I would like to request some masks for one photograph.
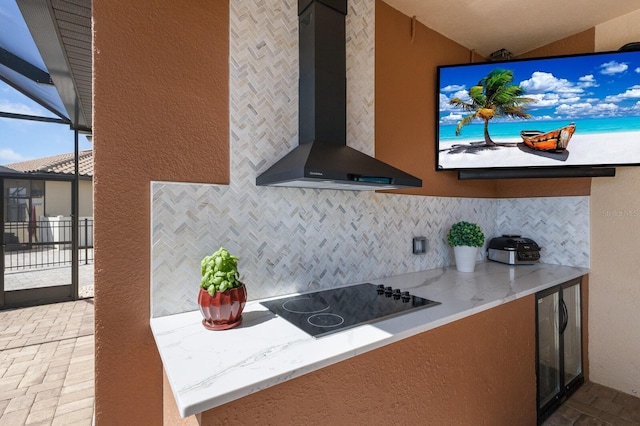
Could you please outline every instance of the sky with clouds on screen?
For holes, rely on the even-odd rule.
[[[456,67],[442,67],[440,77],[440,124],[452,124],[458,121],[467,113],[449,104],[450,99],[457,97],[463,100],[469,100],[468,90],[477,83],[494,68],[511,69],[514,74],[513,84],[518,84],[526,91],[525,97],[533,98],[536,102],[529,104],[528,111],[536,120],[576,119],[640,116],[640,52],[614,53],[505,62],[501,63],[475,64]]]

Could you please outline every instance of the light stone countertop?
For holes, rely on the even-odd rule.
[[[438,327],[587,274],[589,269],[547,264],[510,266],[489,261],[477,264],[475,273],[460,273],[450,267],[366,281],[376,284],[383,284],[409,291],[415,295],[437,301],[441,304],[335,333],[316,339],[271,312],[256,301],[246,303],[242,326],[226,331],[208,331],[203,326],[201,313],[197,311],[151,319],[151,328],[180,413],[184,417],[199,413],[263,389],[397,341]]]

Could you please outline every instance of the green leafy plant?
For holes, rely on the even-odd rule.
[[[238,258],[228,252],[225,248],[222,247],[210,256],[205,256],[201,262],[201,268],[202,278],[200,284],[200,288],[206,289],[212,297],[218,291],[223,292],[226,290],[242,286],[242,282],[239,279],[239,275],[237,267]]]
[[[450,246],[459,246],[482,247],[484,243],[484,234],[480,227],[476,224],[463,221],[453,224],[447,235],[447,241]]]

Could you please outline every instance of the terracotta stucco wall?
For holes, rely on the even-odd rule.
[[[161,424],[164,420],[169,424],[193,422],[177,420],[166,389],[163,394],[162,368],[149,327],[149,273],[150,257],[149,182],[153,180],[223,183],[229,182],[228,51],[228,1],[193,1],[186,8],[180,3],[154,1],[134,2],[115,0],[108,2],[94,2],[94,117],[95,193],[96,419],[98,424]],[[250,421],[281,416],[291,421],[291,414],[282,408],[302,406],[305,412],[342,420],[335,413],[355,411],[365,413],[372,422],[380,419],[364,409],[388,410],[389,393],[398,393],[399,411],[406,400],[414,412],[441,424],[454,412],[464,424],[487,418],[489,424],[526,424],[535,420],[533,329],[533,301],[529,297],[461,322],[413,338],[295,380],[208,412],[202,420],[210,423],[224,418]],[[456,180],[445,175],[432,179],[427,170],[415,174],[429,177],[429,195],[466,196],[497,196],[495,182],[470,182],[460,186]],[[445,56],[442,63],[460,62],[469,57],[467,51],[422,26],[411,49],[428,48],[422,37],[427,35],[432,43],[445,43],[455,57]],[[393,39],[396,31],[407,34],[409,20],[378,1],[376,7],[391,14],[375,24],[383,26],[386,19],[403,21],[395,31],[389,22],[389,37]],[[431,167],[424,146],[402,148],[403,158],[425,157],[407,165],[410,172],[419,167]],[[333,412],[303,402],[302,398],[317,391],[332,399]],[[352,393],[347,402],[332,393],[332,383],[338,383]],[[411,67],[427,81],[429,65],[421,58]],[[387,147],[376,146],[377,155],[398,164]],[[381,370],[378,366],[394,358],[400,363]],[[421,373],[419,378],[403,376],[407,368]],[[252,411],[246,411],[242,401],[253,400]],[[421,137],[426,126],[410,131]],[[509,410],[494,403],[502,397]],[[407,105],[407,111],[427,113]],[[433,407],[439,416],[427,417]],[[376,110],[377,119],[386,115]],[[487,406],[497,411],[486,414]],[[380,139],[376,122],[376,140]],[[362,392],[375,389],[370,395]]]
[[[367,353],[256,393],[208,411],[202,414],[202,425],[235,424],[293,424],[297,425],[328,424],[343,425],[347,424],[468,425],[536,425],[535,388],[535,296],[529,296]]]
[[[94,97],[95,223],[96,419],[98,425],[156,425],[162,423],[162,366],[149,328],[150,236],[150,180],[227,183],[229,171],[228,88],[228,2],[192,1],[187,6],[180,2],[112,0],[94,2]]]
[[[640,312],[637,307],[640,300],[640,287],[638,280],[640,265],[635,258],[635,243],[640,237],[640,199],[638,192],[640,181],[640,169],[636,167],[619,167],[614,179],[594,179],[592,186],[591,205],[592,270],[591,277],[590,329],[591,378],[596,382],[636,396],[640,396],[640,326]],[[616,50],[627,43],[640,40],[640,10],[596,27],[596,51]]]

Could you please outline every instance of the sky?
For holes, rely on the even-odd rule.
[[[513,61],[499,64],[495,63],[441,68],[440,81],[440,124],[455,124],[467,113],[448,104],[452,97],[458,97],[463,100],[468,100],[468,89],[477,84],[479,80],[495,68],[512,69],[514,73],[513,84],[518,84],[527,91],[524,96],[532,98],[537,101],[529,105],[528,110],[535,120],[586,119],[609,117],[619,117],[640,116],[640,52],[615,52],[606,54],[561,57],[538,60]]]
[[[46,123],[0,117],[0,165],[65,153],[74,152],[74,132],[70,129],[69,125]],[[43,69],[44,64],[26,26],[15,1],[0,1],[0,46]],[[0,112],[4,112],[58,118],[56,116],[12,87],[0,80]],[[91,144],[84,135],[79,135],[79,149],[91,149]]]
[[[74,151],[74,133],[68,125],[38,122],[18,119],[0,118],[0,165],[4,165],[27,160],[55,155]],[[54,115],[13,88],[0,81],[0,111],[14,113],[50,117],[56,117]],[[91,149],[92,145],[87,139],[85,135],[79,134],[79,150]]]

